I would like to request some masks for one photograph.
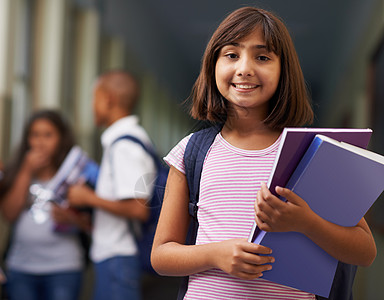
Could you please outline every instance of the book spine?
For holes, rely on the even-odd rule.
[[[289,180],[286,186],[287,189],[293,190],[298,181],[305,171],[309,163],[313,158],[315,154],[324,141],[319,136],[315,136],[315,137],[306,151],[303,157],[297,166],[295,170]],[[285,201],[287,199],[281,199]]]
[[[274,162],[267,184],[269,188],[270,188],[275,172],[280,156],[280,154],[284,145],[285,140],[287,136],[287,128],[284,128],[283,132],[281,136],[281,140],[279,145],[276,157],[274,161]]]

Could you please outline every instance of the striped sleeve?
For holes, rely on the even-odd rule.
[[[190,134],[182,139],[164,158],[164,161],[170,166],[172,166],[184,174],[185,174],[184,155],[184,151],[185,153],[186,146],[192,134]]]

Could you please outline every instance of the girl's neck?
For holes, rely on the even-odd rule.
[[[228,118],[222,130],[222,136],[232,145],[242,149],[249,150],[261,150],[266,148],[272,145],[277,139],[282,132],[279,130],[275,130],[270,128],[265,124],[261,121],[258,121],[252,118],[246,118],[231,117],[233,118]]]

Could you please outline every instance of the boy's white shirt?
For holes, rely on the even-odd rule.
[[[96,187],[96,194],[101,198],[112,201],[118,201],[123,199],[138,198],[148,198],[151,194],[153,187],[153,180],[156,173],[156,167],[150,155],[144,151],[142,147],[138,144],[128,140],[122,140],[117,143],[112,145],[115,140],[121,136],[126,135],[133,135],[145,143],[150,144],[150,140],[146,132],[138,123],[138,118],[135,116],[128,116],[117,121],[107,128],[101,137],[103,149],[103,154],[98,181]],[[100,209],[95,209],[91,251],[90,255],[93,262],[99,262],[115,256],[131,256],[137,254],[137,248],[133,236],[128,227],[128,219],[124,217],[120,217]],[[144,192],[139,186],[144,175],[146,182],[150,182],[146,187]],[[136,193],[140,188],[140,194]]]

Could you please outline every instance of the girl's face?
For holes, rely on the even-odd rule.
[[[32,124],[29,132],[28,141],[31,151],[35,151],[40,153],[46,156],[47,158],[52,159],[56,153],[58,149],[60,140],[60,134],[58,130],[49,120],[45,119],[36,119]]]
[[[274,94],[277,88],[279,82],[281,69],[280,57],[274,53],[267,51],[265,42],[262,32],[260,28],[256,28],[252,33],[240,40],[225,46],[220,50],[215,69],[216,84],[221,95],[230,102],[232,108],[236,110],[239,108],[256,109],[266,117],[268,113],[268,102]]]

